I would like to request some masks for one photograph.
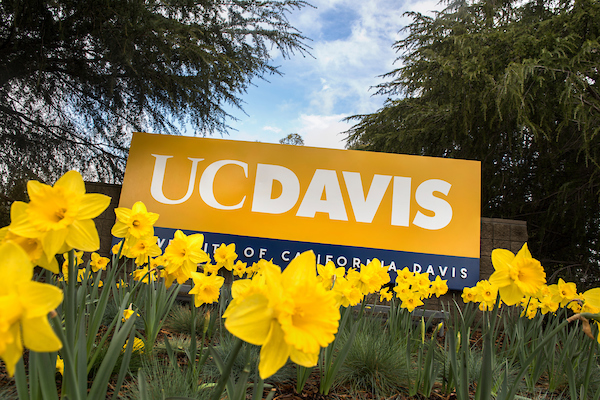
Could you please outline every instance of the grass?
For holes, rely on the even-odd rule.
[[[191,332],[193,324],[192,313],[189,304],[181,304],[175,303],[164,324],[164,327],[176,333],[188,334]],[[196,332],[200,337],[202,334],[205,321],[203,308],[199,308],[196,320]]]
[[[349,385],[355,393],[368,393],[376,397],[388,397],[402,390],[403,381],[402,375],[408,368],[404,354],[406,348],[405,344],[394,340],[387,330],[383,328],[380,318],[366,318],[362,320],[352,346],[336,380],[338,386]]]

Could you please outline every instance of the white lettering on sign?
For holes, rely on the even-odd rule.
[[[257,163],[251,210],[258,213],[281,214],[289,211],[300,201],[296,216],[314,218],[317,213],[326,213],[331,220],[348,221],[347,206],[344,201],[337,170],[316,169],[306,190],[302,196],[300,181],[293,171],[283,166]],[[411,212],[411,177],[405,177],[375,174],[365,195],[361,174],[357,172],[342,171],[342,176],[346,187],[351,209],[356,222],[371,223],[378,211],[391,182],[392,194],[391,225],[409,227]],[[418,209],[412,222],[416,226],[429,230],[438,230],[444,228],[451,222],[453,215],[452,207],[443,197],[438,197],[437,193],[448,197],[452,184],[440,179],[428,179],[419,184],[415,191],[415,201],[426,213]],[[201,176],[199,184],[199,194],[204,203],[210,207],[221,210],[235,210],[244,207],[246,195],[235,205],[226,205],[219,203],[215,197],[214,192],[218,170],[227,165],[236,165],[242,168],[245,179],[249,176],[249,167],[247,163],[235,160],[219,160],[208,165]],[[151,196],[159,203],[172,205],[184,203],[192,196],[199,163],[203,158],[187,158],[192,162],[186,195],[179,199],[170,199],[165,196],[163,190],[167,160],[174,156],[152,154],[155,160],[150,190]],[[281,192],[278,197],[273,197],[275,181],[281,185]]]
[[[237,165],[242,167],[246,178],[248,177],[248,165],[245,163],[233,160],[223,160],[212,163],[207,167],[202,175],[199,186],[199,192],[202,199],[208,206],[216,209],[229,210],[238,209],[242,207],[246,198],[245,195],[238,204],[230,206],[222,205],[215,199],[214,192],[214,180],[219,169],[226,165]]]
[[[258,164],[256,174],[252,207],[252,212],[258,212],[276,214],[281,214],[290,210],[296,203],[300,194],[300,183],[296,175],[289,169],[278,165]],[[278,198],[272,198],[273,188],[273,182],[278,181],[282,187],[282,191]]]

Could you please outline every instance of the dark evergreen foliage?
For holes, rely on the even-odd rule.
[[[10,0],[0,2],[0,170],[4,192],[23,176],[52,181],[69,169],[77,168],[89,179],[115,183],[121,181],[131,131],[151,131],[157,133],[177,134],[186,131],[199,135],[221,134],[227,130],[225,105],[241,106],[240,96],[253,79],[279,72],[271,62],[276,50],[286,57],[295,52],[306,53],[305,38],[288,23],[287,14],[308,4],[301,0],[169,0],[165,1],[117,0],[81,1]]]
[[[547,270],[560,274],[573,273],[583,280],[600,279],[599,261],[600,207],[600,90],[598,81],[600,62],[600,3],[594,0],[536,0],[523,2],[510,0],[480,0],[468,2],[458,0],[434,18],[411,12],[413,22],[405,28],[407,36],[395,44],[401,66],[385,76],[391,80],[380,86],[378,93],[388,96],[386,104],[377,113],[351,117],[357,123],[349,132],[349,147],[358,149],[472,159],[482,161],[482,216],[527,220],[532,253],[542,261]]]

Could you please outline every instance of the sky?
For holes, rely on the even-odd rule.
[[[277,65],[282,75],[265,76],[265,80],[254,79],[247,92],[241,95],[243,111],[231,108],[228,112],[238,120],[228,120],[228,124],[232,129],[222,138],[227,139],[276,143],[291,133],[299,133],[307,146],[344,149],[345,145],[343,132],[351,127],[353,123],[342,121],[348,116],[375,112],[383,106],[386,97],[375,95],[374,86],[386,81],[379,76],[401,66],[395,61],[399,56],[391,46],[405,34],[399,31],[411,22],[410,18],[402,15],[407,11],[415,11],[430,15],[440,7],[438,0],[412,1],[376,0],[315,0],[309,1],[314,7],[305,7],[288,15],[291,24],[307,37],[311,55],[296,54],[284,59],[280,54],[274,53],[273,65]]]

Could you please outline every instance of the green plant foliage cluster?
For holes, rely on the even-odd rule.
[[[588,282],[599,277],[598,268],[600,201],[600,95],[598,66],[600,62],[600,3],[592,0],[550,1],[477,0],[472,2],[456,0],[433,18],[416,13],[408,13],[413,22],[405,27],[406,36],[395,44],[401,66],[385,75],[389,81],[379,86],[379,93],[388,97],[386,104],[376,113],[351,117],[357,123],[349,132],[349,147],[356,149],[480,160],[482,172],[482,216],[527,220],[530,237],[529,242],[535,253],[546,255],[541,261],[550,273],[562,267]]]

